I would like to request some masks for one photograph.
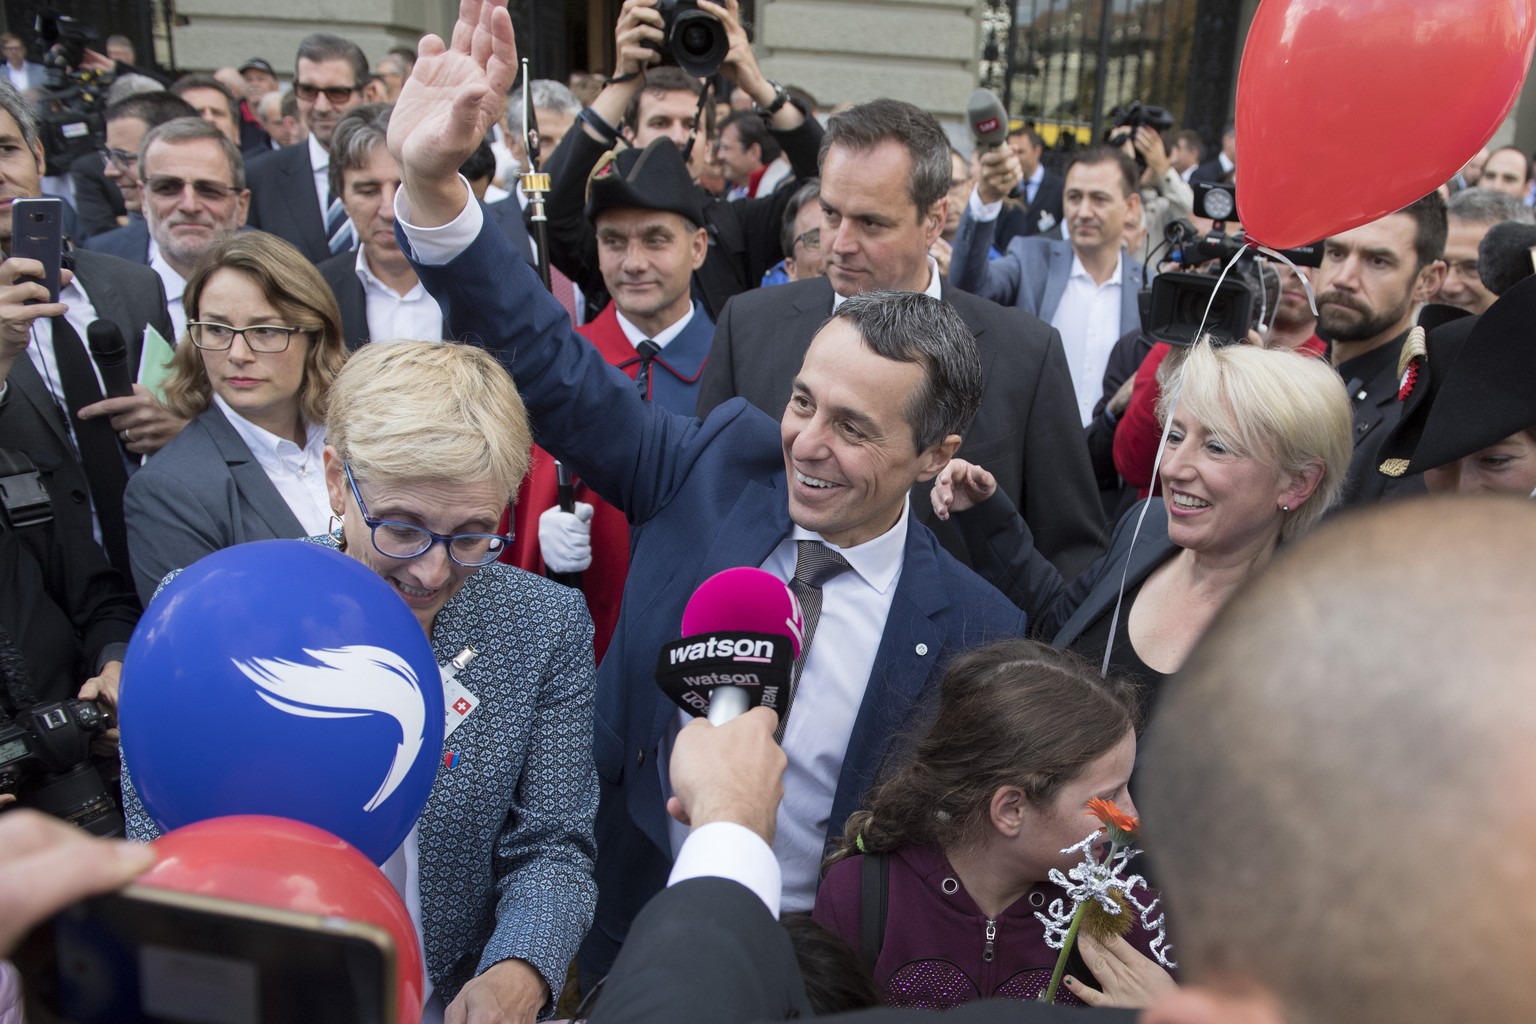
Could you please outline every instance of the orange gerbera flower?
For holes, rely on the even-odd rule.
[[[1122,845],[1131,841],[1140,826],[1137,819],[1121,811],[1113,801],[1100,798],[1094,798],[1087,802],[1085,814],[1098,818],[1108,831],[1111,841]]]

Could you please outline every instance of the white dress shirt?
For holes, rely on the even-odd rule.
[[[329,158],[328,149],[311,134],[306,138],[313,174],[318,206],[323,226],[329,209],[330,191],[328,174]]]
[[[376,276],[368,265],[365,248],[360,246],[357,253],[356,272],[364,288],[366,314],[370,340],[374,342],[401,340],[443,340],[443,318],[440,305],[418,281],[403,295]]]
[[[1121,297],[1124,254],[1118,253],[1114,273],[1102,284],[1096,284],[1075,252],[1066,288],[1050,323],[1060,332],[1073,382],[1082,423],[1085,427],[1092,422],[1093,409],[1103,392],[1103,378],[1111,351],[1120,337]]]
[[[150,266],[160,277],[166,294],[167,308],[171,318],[174,331],[174,339],[166,339],[176,345],[185,335],[187,320],[183,302],[186,280],[166,260],[152,240]]]
[[[1024,182],[1026,207],[1034,203],[1045,174],[1044,164],[1037,163],[1033,171]]]
[[[663,350],[687,327],[695,315],[695,308],[691,303],[686,313],[678,320],[654,336],[648,335],[640,328],[627,319],[623,314],[615,310],[618,323],[626,338],[632,346],[638,346],[639,342],[649,340]]]
[[[216,393],[212,399],[228,419],[299,522],[306,536],[320,535],[328,531],[331,509],[323,472],[323,451],[326,441],[326,427],[322,424],[306,424],[306,444],[301,448],[291,440],[280,437],[244,418]]]
[[[930,278],[927,286],[923,289],[923,293],[934,299],[941,299],[941,279],[936,260],[931,256],[927,256],[927,262]],[[834,289],[834,297],[832,310],[834,314],[847,297],[837,293]]]

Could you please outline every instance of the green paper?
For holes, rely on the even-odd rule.
[[[137,382],[145,387],[161,402],[165,401],[164,384],[170,374],[170,364],[174,354],[174,347],[151,325],[146,325]]]

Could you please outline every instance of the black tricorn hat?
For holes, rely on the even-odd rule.
[[[1402,363],[1403,381],[1400,397],[1405,403],[1402,418],[1382,442],[1379,471],[1393,477],[1415,474],[1459,460],[1536,424],[1536,276],[1516,283],[1482,315],[1455,320],[1430,331],[1423,346],[1413,353],[1405,343]]]
[[[606,155],[596,166],[588,179],[586,217],[594,222],[601,212],[611,209],[643,209],[673,212],[702,227],[704,223],[703,201],[678,148],[670,139],[657,138],[643,149],[627,149]]]

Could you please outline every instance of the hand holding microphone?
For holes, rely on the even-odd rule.
[[[782,776],[788,762],[785,753],[774,739],[778,715],[765,707],[756,707],[718,727],[700,718],[691,722],[677,735],[669,767],[669,776],[675,795],[668,799],[667,810],[677,821],[694,828],[717,821],[730,821],[747,827],[772,844],[777,808],[783,793]]]
[[[538,534],[541,555],[548,570],[563,574],[583,572],[590,568],[592,560],[591,529],[594,508],[590,503],[576,502],[573,511],[567,512],[555,506],[545,510],[539,517]]]

